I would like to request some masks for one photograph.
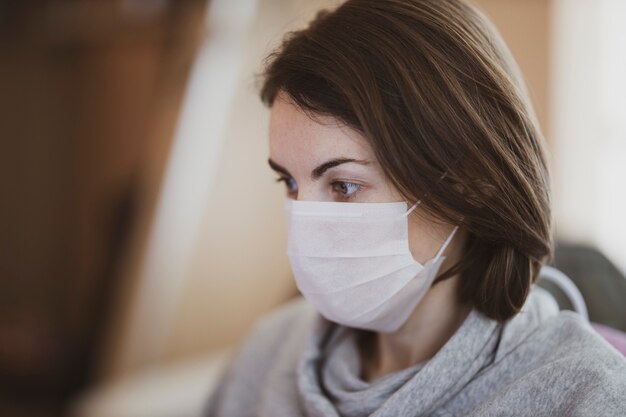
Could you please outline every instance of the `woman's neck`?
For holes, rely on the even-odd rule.
[[[411,314],[403,326],[393,333],[371,333],[369,337],[363,338],[360,346],[362,362],[361,372],[363,380],[370,381],[385,374],[403,369],[433,357],[452,336],[461,325],[471,310],[470,306],[459,304],[456,296],[458,276],[456,276],[438,283],[430,289]]]

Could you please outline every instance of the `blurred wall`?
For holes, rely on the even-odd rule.
[[[626,163],[626,76],[626,2],[619,0],[553,0],[554,19],[553,30],[554,47],[551,90],[552,132],[554,143],[555,212],[557,217],[557,232],[563,240],[574,243],[581,243],[598,248],[626,274]]]
[[[553,11],[552,0],[469,0],[482,10],[497,27],[510,49],[520,68],[527,85],[540,125],[549,144],[551,141],[550,135],[551,129],[550,98],[550,88],[551,44]]]
[[[283,188],[272,180],[276,177],[269,169],[267,162],[269,155],[267,134],[269,110],[263,107],[258,96],[255,74],[260,72],[262,60],[277,44],[288,29],[301,26],[320,8],[338,3],[326,0],[260,1],[243,50],[244,62],[234,104],[229,115],[229,126],[222,151],[215,186],[203,224],[203,230],[186,284],[186,291],[178,314],[167,355],[173,358],[236,343],[257,317],[294,295],[296,291],[285,253],[286,245],[286,232],[282,209]]]
[[[287,28],[302,25],[320,6],[321,2],[303,1],[244,1],[237,3],[221,0],[211,2],[200,54],[192,71],[192,83],[198,78],[198,85],[188,85],[173,151],[170,157],[151,229],[137,244],[135,254],[126,266],[127,281],[133,282],[119,298],[119,314],[112,319],[107,354],[103,359],[102,376],[113,378],[136,369],[233,344],[240,338],[256,317],[295,294],[284,250],[285,236],[281,205],[282,189],[275,183],[267,165],[267,122],[269,114],[257,97],[255,81],[262,59],[278,43]],[[190,131],[183,124],[197,122],[197,117],[211,120],[198,131]],[[253,19],[241,28],[248,5],[255,6]],[[189,182],[173,184],[185,177],[180,171],[195,172],[201,177],[186,177]],[[191,202],[198,205],[198,209],[184,211],[181,207]],[[194,194],[204,194],[208,195],[194,201]],[[200,113],[186,117],[186,110]],[[168,196],[167,187],[178,190]],[[154,229],[169,229],[165,234]]]

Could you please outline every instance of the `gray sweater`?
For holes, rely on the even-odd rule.
[[[430,360],[368,382],[359,379],[360,367],[356,344],[357,331],[326,321],[300,298],[261,319],[226,370],[208,401],[204,415],[219,417],[265,416],[270,417],[390,416],[626,416],[626,359],[595,333],[578,314],[566,311],[560,312],[552,297],[541,288],[534,288],[521,312],[502,326],[473,310],[452,338]]]

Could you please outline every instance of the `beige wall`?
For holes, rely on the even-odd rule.
[[[543,132],[550,143],[549,134],[551,126],[549,126],[549,81],[551,21],[551,14],[552,6],[550,0],[472,0],[473,4],[481,8],[490,19],[497,27],[509,47],[521,70],[525,80]]]
[[[268,150],[267,127],[269,112],[260,102],[254,82],[254,75],[260,71],[262,60],[280,40],[285,30],[302,26],[319,8],[337,3],[329,0],[274,1],[260,1],[256,19],[250,30],[244,53],[246,57],[233,111],[225,116],[229,118],[230,124],[220,156],[220,162],[210,205],[205,217],[200,240],[193,258],[191,270],[186,279],[186,288],[175,323],[167,353],[169,359],[207,351],[236,343],[244,334],[256,318],[296,294],[286,255],[286,233],[282,209],[283,187],[273,181],[275,176],[267,166]]]

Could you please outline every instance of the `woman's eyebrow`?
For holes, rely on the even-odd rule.
[[[319,179],[327,170],[339,165],[346,163],[350,163],[350,162],[359,164],[366,165],[370,163],[370,161],[364,160],[360,160],[349,158],[335,158],[337,159],[332,159],[320,165],[314,169],[311,173],[311,179],[314,181]]]
[[[367,165],[371,162],[367,160],[361,160],[350,158],[336,158],[325,162],[320,165],[314,169],[311,173],[311,179],[314,181],[318,180],[326,171],[332,168],[342,164],[349,163],[356,163],[364,165]],[[288,170],[269,158],[268,163],[273,170],[283,174],[287,176],[292,177]]]
[[[268,159],[268,163],[273,170],[277,172],[281,173],[289,177],[292,177],[288,170],[275,162],[270,158]]]

